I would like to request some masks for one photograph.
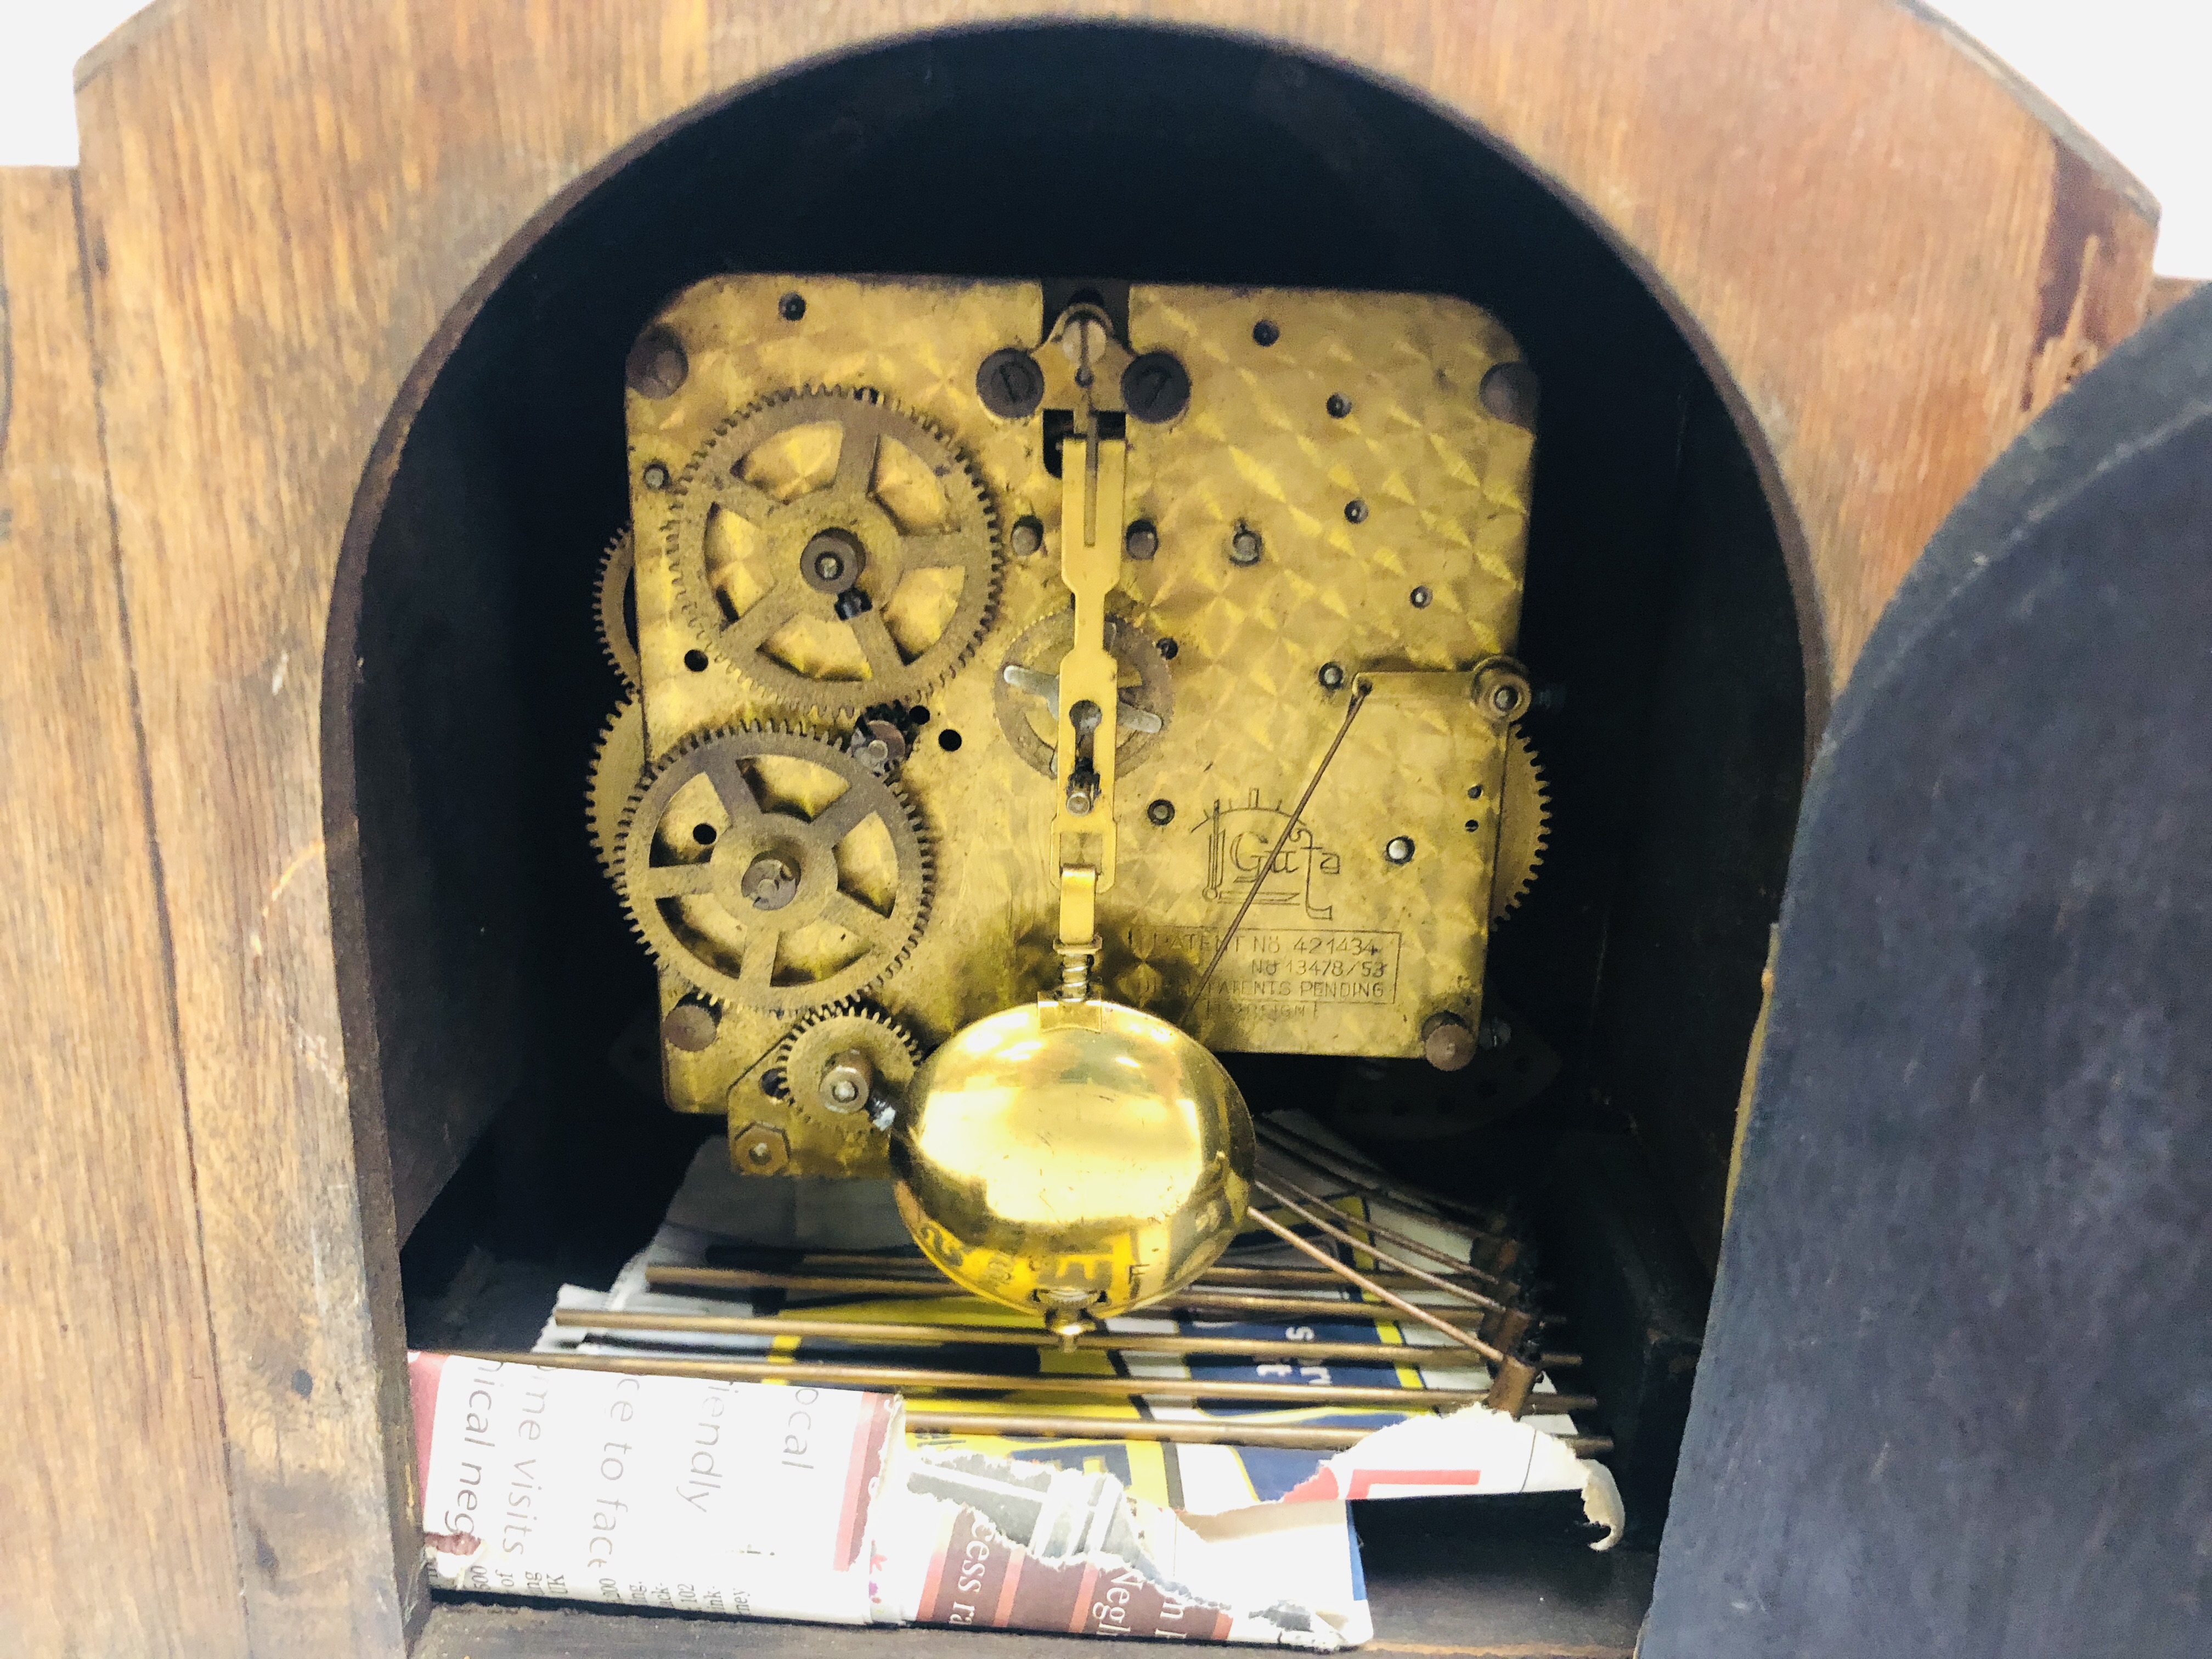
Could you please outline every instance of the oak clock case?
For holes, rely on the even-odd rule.
[[[902,1212],[927,1254],[969,1287],[1034,1310],[1072,1261],[1112,1257],[1094,1312],[1139,1304],[1198,1273],[1236,1231],[1252,1157],[1249,1116],[1214,1052],[1414,1060],[1455,1071],[1475,1056],[1488,931],[1534,878],[1547,832],[1544,782],[1520,720],[1531,694],[1516,660],[1536,385],[1502,325],[1469,302],[1431,295],[1139,285],[1048,307],[1041,283],[756,275],[710,279],[678,295],[639,336],[626,368],[632,523],[606,550],[597,599],[600,637],[625,692],[604,728],[586,789],[592,842],[658,973],[661,1079],[670,1106],[726,1115],[733,1166],[756,1176],[898,1177]],[[1093,1221],[1042,1243],[1043,1216]],[[1012,1152],[1042,1131],[1057,1155]]]

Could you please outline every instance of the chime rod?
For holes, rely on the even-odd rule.
[[[939,1274],[932,1279],[854,1275],[823,1275],[770,1272],[755,1269],[665,1266],[647,1268],[649,1285],[679,1285],[721,1289],[769,1290],[830,1294],[891,1297],[966,1297],[969,1293]]]
[[[1322,1209],[1320,1212],[1294,1207],[1293,1212],[1325,1234],[1396,1267],[1419,1283],[1449,1295],[1462,1303],[1504,1314],[1516,1314],[1520,1310],[1485,1294],[1452,1284],[1389,1253],[1371,1241],[1364,1241],[1350,1231],[1323,1218],[1328,1210],[1324,1200],[1314,1200],[1293,1183],[1283,1183],[1289,1192],[1307,1197]],[[1265,1195],[1286,1202],[1277,1188],[1255,1182],[1255,1188]],[[1329,1270],[1342,1276],[1342,1264]]]
[[[1060,1340],[1046,1331],[1007,1326],[876,1323],[787,1316],[757,1316],[562,1309],[554,1315],[555,1326],[572,1328],[826,1340],[864,1346],[905,1344],[984,1346],[1058,1350]],[[1451,1368],[1456,1350],[1445,1345],[1310,1341],[1220,1336],[1099,1333],[1079,1337],[1077,1351],[1176,1357],[1240,1358],[1303,1363]],[[1572,1353],[1544,1355],[1547,1370],[1571,1367],[1580,1362]]]
[[[1049,1394],[1092,1397],[1218,1400],[1291,1407],[1360,1407],[1409,1411],[1456,1408],[1480,1401],[1480,1390],[1271,1382],[1227,1378],[1146,1378],[1057,1373],[1012,1375],[940,1369],[778,1358],[620,1356],[619,1362],[647,1364],[655,1374],[698,1376],[738,1381],[791,1382],[902,1393]],[[1555,1414],[1595,1410],[1595,1401],[1580,1396],[1547,1396],[1546,1404]],[[563,1355],[562,1362],[598,1362],[603,1355]]]
[[[994,1415],[908,1408],[906,1424],[912,1431],[1111,1441],[1153,1441],[1176,1443],[1223,1444],[1291,1449],[1346,1450],[1356,1445],[1373,1431],[1261,1425],[1242,1427],[1232,1422],[1199,1422],[1143,1419],[1112,1421],[1073,1415]],[[1613,1442],[1603,1437],[1556,1437],[1577,1457],[1603,1456],[1613,1450]]]
[[[1324,1290],[1306,1295],[1279,1295],[1191,1287],[1143,1306],[1139,1315],[1156,1310],[1200,1313],[1212,1311],[1333,1321],[1390,1317],[1372,1304],[1340,1299]],[[1378,1295],[1392,1296],[1379,1282],[1362,1275],[1364,1284]],[[1352,1289],[1352,1282],[1340,1273],[1334,1273],[1340,1285]]]
[[[1358,1226],[1375,1238],[1388,1239],[1395,1244],[1456,1270],[1458,1273],[1474,1276],[1502,1288],[1505,1282],[1502,1277],[1407,1234],[1366,1218],[1345,1217],[1346,1224]],[[1295,1196],[1325,1210],[1334,1209],[1327,1199],[1285,1176],[1279,1175],[1271,1177]],[[1381,1261],[1390,1261],[1409,1273],[1419,1271],[1408,1262],[1402,1262],[1369,1243],[1358,1245]]]
[[[1372,1430],[1253,1424],[1237,1420],[1182,1421],[1146,1419],[1107,1419],[1074,1414],[974,1413],[909,1407],[905,1413],[906,1428],[917,1433],[955,1433],[1008,1437],[1039,1437],[1237,1445],[1292,1449],[1343,1450],[1359,1443]],[[739,1363],[599,1355],[548,1354],[526,1351],[453,1351],[447,1357],[501,1364],[625,1374],[738,1378],[727,1368]],[[1601,1456],[1613,1449],[1606,1437],[1555,1437],[1577,1456]],[[778,1373],[771,1381],[781,1382],[793,1367],[765,1367]]]
[[[1317,1269],[1250,1267],[1217,1263],[1194,1281],[1193,1288],[1223,1288],[1248,1290],[1328,1288],[1341,1282],[1335,1273]],[[918,1283],[934,1283],[942,1278],[933,1265],[921,1259],[874,1257],[862,1253],[808,1253],[789,1269],[797,1273],[875,1272],[887,1277],[910,1278]],[[1423,1283],[1407,1275],[1376,1273],[1377,1281],[1400,1289],[1421,1288]],[[1464,1275],[1495,1279],[1459,1260],[1456,1264]],[[1283,1183],[1295,1192],[1299,1190],[1286,1181]],[[1364,1228],[1372,1224],[1363,1220],[1358,1224]],[[1455,1261],[1437,1253],[1439,1260]]]
[[[1255,1208],[1248,1213],[1262,1225],[1326,1267],[1338,1271],[1349,1282],[1398,1310],[1438,1331],[1451,1341],[1472,1350],[1494,1363],[1502,1363],[1507,1357],[1494,1346],[1366,1279],[1347,1265],[1337,1263],[1335,1259]],[[1255,1182],[1255,1188],[1279,1203],[1285,1201]],[[1295,1204],[1287,1205],[1297,1214]]]
[[[647,1286],[656,1289],[676,1287],[730,1290],[775,1290],[805,1293],[882,1297],[970,1298],[967,1291],[946,1279],[933,1283],[912,1279],[776,1273],[747,1269],[671,1266],[647,1268]],[[1146,1304],[1147,1310],[1221,1312],[1329,1320],[1377,1317],[1376,1309],[1326,1295],[1291,1296],[1190,1287]],[[1363,1276],[1357,1282],[1398,1306],[1392,1293]],[[1344,1281],[1344,1275],[1332,1269],[1333,1276]],[[1316,1259],[1334,1261],[1324,1254]]]

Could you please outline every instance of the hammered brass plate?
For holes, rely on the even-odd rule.
[[[1214,1050],[1413,1057],[1432,1013],[1480,1014],[1504,741],[1442,678],[1514,648],[1522,593],[1532,434],[1482,409],[1482,377],[1520,353],[1493,318],[1449,296],[1136,286],[1127,305],[1130,349],[1173,353],[1190,375],[1188,406],[1164,425],[1129,421],[1127,515],[1158,526],[1158,555],[1124,562],[1114,607],[1164,653],[1174,685],[1167,727],[1118,779],[1116,880],[1098,899],[1103,994],[1179,1023]],[[1042,521],[1043,547],[1025,557],[1006,549],[994,613],[963,664],[922,696],[930,716],[898,781],[919,811],[935,862],[929,918],[911,954],[868,994],[931,1048],[969,1021],[1034,998],[1054,975],[1055,872],[1048,866],[1054,790],[1007,741],[994,707],[994,682],[1017,638],[1069,604],[1058,574],[1059,480],[1046,467],[1045,416],[1000,419],[978,398],[977,366],[1001,347],[1036,349],[1046,324],[1038,283],[752,275],[712,279],[684,293],[656,319],[681,342],[689,373],[671,397],[627,396],[639,636],[650,754],[709,727],[774,720],[841,740],[851,723],[770,696],[708,653],[678,600],[668,549],[675,481],[733,415],[796,387],[866,388],[926,421],[962,455],[991,501],[1002,547],[1018,519]],[[884,1139],[855,1116],[814,1121],[761,1089],[767,1055],[805,1009],[727,1009],[709,1048],[665,1053],[670,1103],[783,1132],[792,1174],[883,1174]],[[1324,665],[1438,671],[1438,696],[1378,697],[1366,708],[1260,891],[1201,1007],[1186,1002],[1343,715],[1346,693],[1318,678]],[[1238,528],[1260,533],[1257,563],[1229,556]],[[887,490],[915,487],[904,460],[884,467]],[[665,1009],[688,988],[664,972]]]

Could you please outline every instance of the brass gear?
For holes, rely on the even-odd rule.
[[[1011,642],[993,682],[994,707],[1001,731],[1021,759],[1040,775],[1051,776],[1056,759],[1053,739],[1046,734],[1056,726],[1057,684],[1042,684],[1043,678],[1053,676],[1074,642],[1073,611],[1066,608],[1030,624]],[[1109,612],[1105,621],[1105,647],[1119,664],[1135,676],[1137,684],[1122,687],[1119,700],[1124,713],[1116,727],[1116,772],[1126,772],[1140,763],[1173,715],[1173,682],[1155,637],[1133,622]]]
[[[635,544],[632,530],[626,526],[610,542],[603,553],[596,588],[597,622],[603,653],[629,692],[642,694],[642,674],[635,620]]]
[[[666,542],[679,605],[714,653],[787,707],[836,714],[922,696],[961,666],[990,624],[1004,565],[994,506],[964,454],[931,423],[869,388],[787,390],[730,417],[693,457],[675,487]],[[817,466],[769,488],[745,475],[746,463],[785,434],[834,426],[839,434],[834,469],[823,483]],[[743,562],[757,591],[734,619],[710,572],[710,526],[723,513],[753,526],[752,547]],[[802,556],[825,535],[845,548],[848,568],[829,578],[801,570]],[[915,461],[887,486],[883,471],[887,447],[902,450]],[[961,582],[947,609],[943,575],[955,571]]]
[[[609,878],[619,884],[621,830],[626,805],[639,788],[647,769],[647,735],[642,702],[634,694],[622,702],[605,722],[589,769],[586,796],[587,826],[595,853]]]
[[[788,1033],[776,1051],[772,1064],[782,1071],[787,1097],[804,1112],[843,1115],[866,1110],[866,1100],[842,1104],[829,1101],[820,1088],[822,1072],[838,1054],[854,1050],[865,1054],[877,1078],[894,1092],[902,1093],[911,1080],[921,1057],[919,1044],[902,1024],[878,1007],[858,1001],[848,1001],[816,1011]]]
[[[1499,835],[1492,890],[1492,921],[1503,921],[1532,885],[1548,841],[1548,794],[1540,763],[1528,737],[1516,726],[1509,734],[1503,783]]]
[[[829,743],[791,728],[756,724],[695,733],[653,765],[626,806],[619,836],[618,889],[640,937],[666,969],[716,1004],[751,1006],[783,1018],[861,992],[891,973],[916,943],[927,919],[933,866],[917,815],[897,784],[874,778],[858,758]]]

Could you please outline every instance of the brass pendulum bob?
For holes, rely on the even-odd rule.
[[[1090,1001],[1013,1007],[970,1024],[939,1049],[916,1075],[891,1148],[901,1215],[926,1255],[962,1287],[1008,1306],[1043,1314],[1049,1328],[1066,1340],[1090,1329],[1092,1322],[1180,1290],[1214,1262],[1243,1224],[1256,1148],[1249,1115],[1234,1082],[1206,1048],[1161,1018],[1112,1002]]]

